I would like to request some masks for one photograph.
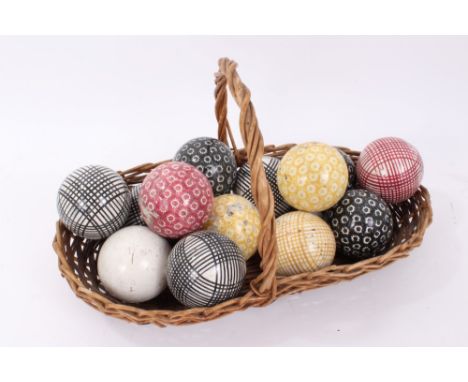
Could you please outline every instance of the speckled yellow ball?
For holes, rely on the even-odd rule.
[[[316,212],[327,210],[337,203],[345,193],[348,183],[348,171],[346,163],[342,156],[337,149],[328,145],[321,143],[311,142],[298,145],[289,150],[283,158],[279,166],[277,176],[278,186],[281,194],[288,204],[301,211]]]
[[[300,211],[296,211],[285,214],[276,220],[276,234],[278,247],[277,272],[278,275],[288,276],[306,272],[312,272],[332,264],[336,250],[336,245],[334,236],[332,231],[325,221],[313,214]]]
[[[210,216],[205,228],[209,230],[213,230],[228,237],[237,244],[241,251],[243,256],[247,261],[257,250],[259,232],[261,226],[259,213],[255,206],[248,200],[238,195],[225,194],[214,198],[214,205]]]

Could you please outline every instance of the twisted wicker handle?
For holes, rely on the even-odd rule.
[[[230,92],[240,109],[240,130],[251,172],[252,193],[260,215],[261,223],[258,246],[258,250],[261,257],[261,267],[262,271],[250,284],[252,290],[259,296],[265,297],[267,302],[276,299],[276,258],[278,252],[275,231],[274,198],[265,174],[262,159],[264,152],[264,144],[262,135],[259,129],[255,110],[250,100],[251,96],[250,90],[243,84],[236,70],[237,64],[228,58],[223,58],[218,61],[219,69],[215,76],[216,87],[215,92],[215,112],[218,123],[218,138],[228,145],[228,136],[238,161],[240,158],[227,117],[227,85],[229,86]]]

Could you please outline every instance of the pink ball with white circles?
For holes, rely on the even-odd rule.
[[[408,199],[414,195],[418,189],[421,183],[423,175],[423,163],[420,155],[416,148],[402,139],[393,137],[379,138],[367,145],[361,153],[357,163],[356,171],[359,183],[362,187],[379,195],[385,200],[390,203],[398,203]]]
[[[143,219],[150,229],[161,236],[168,238],[178,238],[195,231],[202,229],[209,217],[213,204],[213,195],[212,188],[207,178],[197,169],[193,166],[182,162],[168,162],[153,169],[145,178],[141,186],[139,203]]]

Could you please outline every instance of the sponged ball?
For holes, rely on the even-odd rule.
[[[169,288],[176,299],[184,305],[190,307],[212,306],[237,296],[242,286],[246,273],[246,263],[238,246],[230,239],[216,232],[210,231],[200,231],[187,236],[180,240],[174,247],[169,256],[167,271],[167,279]]]
[[[142,218],[140,209],[139,204],[139,199],[141,184],[137,184],[130,188],[131,196],[131,202],[129,214],[124,226],[141,225],[146,225]]]
[[[112,235],[105,241],[99,253],[97,265],[99,277],[102,285],[111,295],[125,302],[134,303],[143,302],[154,298],[159,295],[166,286],[166,275],[167,259],[171,249],[170,245],[166,240],[142,226],[124,227]]]
[[[356,167],[354,162],[350,155],[346,154],[343,150],[338,150],[342,156],[346,163],[348,171],[348,184],[347,189],[350,189],[355,187],[356,181]]]
[[[295,211],[286,214],[280,217],[276,220],[276,234],[278,247],[277,274],[287,276],[307,272],[312,272],[332,264],[335,254],[336,248],[335,239],[331,230],[327,223],[319,217],[310,213],[299,211]]]
[[[122,227],[126,220],[129,213],[131,199],[130,192],[123,178],[113,170],[100,165],[88,165],[80,168],[68,175],[59,188],[57,199],[57,207],[60,219],[68,229],[78,236],[93,240],[104,239]]]
[[[311,142],[295,146],[287,152],[281,161],[277,175],[279,189],[286,202],[296,209],[309,212],[316,212],[323,211],[333,206],[345,193],[348,183],[348,171],[345,161],[337,149],[328,145],[320,143]]]
[[[207,221],[212,208],[213,196],[211,185],[203,174],[193,166],[182,162],[169,162],[161,165],[152,170],[145,178],[141,187],[139,203],[143,219],[151,230],[164,237],[177,238],[202,228]]]
[[[393,232],[393,219],[391,210],[385,201],[374,193],[363,189],[354,189],[347,191],[343,198],[331,209],[324,213],[324,217],[331,226],[336,239],[337,249],[340,254],[357,259],[363,259],[372,257],[382,253],[387,248],[391,241]]]
[[[423,163],[420,155],[416,148],[400,138],[390,137],[378,139],[367,145],[361,153],[357,163],[357,175],[360,186],[373,192],[379,195],[389,203],[398,203],[408,199],[414,195],[421,183],[423,175]]]
[[[279,158],[268,156],[263,156],[262,160],[267,180],[271,188],[274,199],[274,203],[275,217],[278,217],[292,210],[292,207],[288,205],[282,196],[279,190],[277,180],[277,173],[280,162]],[[251,202],[255,203],[252,193],[251,180],[251,171],[249,163],[246,163],[240,167],[237,173],[237,178],[233,190],[234,193],[244,197]]]
[[[213,192],[215,196],[228,193],[230,192],[234,184],[236,178],[237,168],[235,157],[227,145],[217,139],[206,137],[201,137],[190,140],[179,149],[174,158],[175,161],[180,161],[185,162],[194,166],[204,174],[208,179],[212,187]]]
[[[244,258],[247,260],[257,251],[258,239],[261,226],[260,217],[257,208],[250,202],[246,199],[238,195],[222,195],[214,198],[214,205],[208,221],[204,228],[218,232],[230,238],[240,249]]]

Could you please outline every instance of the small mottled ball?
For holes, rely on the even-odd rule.
[[[384,200],[377,195],[367,190],[361,189],[354,189],[347,191],[343,198],[331,209],[324,213],[325,218],[330,225],[336,239],[337,249],[340,254],[357,259],[363,259],[375,256],[386,250],[392,238],[393,230],[393,219],[391,210]]]
[[[131,303],[140,303],[154,298],[159,295],[166,286],[166,275],[167,259],[171,249],[170,245],[165,239],[150,231],[147,227],[137,226],[129,226],[121,229],[109,237],[104,243],[99,253],[97,264],[98,273],[102,286],[113,296],[123,301]]]
[[[141,186],[139,202],[142,218],[151,230],[164,237],[171,238],[178,238],[202,228],[207,221],[213,205],[213,195],[210,183],[202,173],[193,166],[182,162],[169,162],[158,166],[146,176]]]
[[[258,241],[261,226],[260,217],[258,211],[254,205],[246,199],[238,195],[222,195],[214,198],[214,205],[208,221],[205,227],[206,229],[215,231],[227,237],[237,244],[241,251],[243,256],[247,261],[257,251]]]
[[[267,180],[271,188],[274,199],[275,207],[274,205],[275,217],[278,217],[292,210],[292,207],[288,205],[282,196],[278,188],[277,177],[277,173],[280,163],[280,159],[275,157],[267,156],[263,156],[262,160]],[[251,171],[249,163],[246,163],[240,167],[237,173],[237,178],[233,190],[234,193],[244,197],[251,202],[255,203],[252,193],[251,180]]]
[[[66,227],[77,236],[93,240],[104,239],[123,226],[129,213],[131,200],[130,192],[123,178],[113,170],[99,165],[88,165],[80,168],[68,175],[59,188],[57,199],[57,208],[61,220]]]
[[[131,204],[129,214],[124,226],[140,225],[142,226],[146,225],[142,218],[139,205],[139,199],[141,184],[138,184],[130,187],[131,197]]]
[[[344,194],[348,185],[348,172],[345,160],[336,148],[321,143],[311,142],[295,146],[287,152],[281,161],[277,175],[279,190],[287,203],[298,210],[309,212],[318,212],[323,211],[333,206]]]
[[[210,231],[200,231],[187,236],[180,240],[174,247],[169,256],[167,271],[168,288],[179,302],[188,307],[203,307],[212,306],[237,296],[241,289],[246,273],[246,263],[238,246],[230,239],[216,232]]]
[[[286,214],[276,219],[276,235],[278,247],[277,272],[278,275],[287,276],[307,272],[312,272],[328,266],[332,264],[335,254],[336,248],[335,239],[330,228],[324,220],[314,214],[300,211],[295,211]]]
[[[407,200],[415,194],[421,183],[423,175],[423,163],[420,155],[416,148],[400,138],[389,137],[378,139],[367,145],[361,153],[357,163],[357,175],[360,186],[373,192],[379,195],[385,200],[390,203],[398,203]]]
[[[185,162],[194,166],[204,174],[208,179],[212,187],[213,192],[215,196],[223,194],[230,193],[236,179],[237,167],[235,158],[232,152],[227,145],[217,139],[206,137],[201,137],[190,140],[179,149],[174,158],[175,161],[180,161]]]
[[[338,150],[343,157],[346,163],[348,171],[348,184],[347,189],[350,189],[355,187],[356,181],[356,167],[354,162],[350,155],[347,154],[341,150]]]

